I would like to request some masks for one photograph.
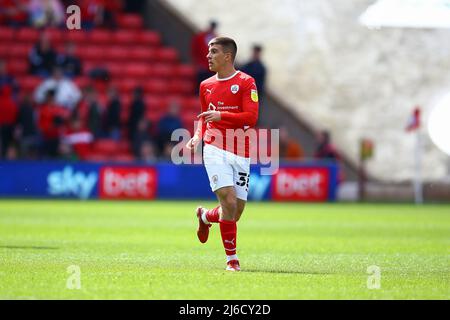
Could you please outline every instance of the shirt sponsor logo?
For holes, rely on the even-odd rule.
[[[212,103],[211,102],[208,106],[208,111],[215,111],[217,109],[215,105]]]
[[[231,87],[231,91],[234,95],[235,94],[239,91],[239,85],[232,85]]]

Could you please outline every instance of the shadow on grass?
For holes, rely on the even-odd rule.
[[[56,247],[38,246],[24,246],[6,245],[0,245],[0,250],[1,248],[8,249],[27,249],[44,250],[56,250],[60,248]]]

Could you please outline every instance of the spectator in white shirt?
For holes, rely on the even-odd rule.
[[[36,103],[40,104],[44,102],[47,90],[55,90],[56,94],[55,97],[55,101],[57,104],[72,110],[74,109],[81,98],[82,95],[80,90],[73,81],[68,78],[64,77],[61,68],[55,68],[53,72],[51,77],[43,81],[36,89],[34,93],[34,99]]]

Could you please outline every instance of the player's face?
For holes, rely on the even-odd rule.
[[[213,44],[209,46],[209,52],[207,56],[210,71],[217,72],[227,64],[230,59],[230,53],[225,53],[221,45]]]

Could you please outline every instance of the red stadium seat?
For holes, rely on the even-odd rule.
[[[176,49],[172,48],[158,48],[156,52],[156,56],[159,61],[169,63],[173,63],[178,61],[178,53]]]
[[[5,44],[0,44],[0,58],[3,59],[7,59],[5,58],[9,57],[10,53],[10,46],[9,46]]]
[[[0,29],[0,42],[4,42],[13,40],[15,36],[15,32],[14,29],[10,28],[2,27]]]
[[[149,120],[150,122],[155,123],[159,121],[160,119],[164,114],[165,113],[158,110],[154,110],[150,109],[145,113],[145,118]]]
[[[61,30],[57,29],[47,29],[45,32],[49,37],[50,38],[50,42],[55,46],[59,44],[64,40],[65,36],[63,37]]]
[[[83,61],[83,65],[84,73],[86,74],[90,72],[88,71],[90,71],[97,66],[97,63],[93,61]]]
[[[131,150],[131,145],[129,141],[127,140],[120,140],[118,143],[118,149],[120,153],[129,153]]]
[[[87,35],[86,31],[82,30],[69,30],[64,32],[64,36],[65,40],[77,43],[78,44],[82,43],[87,41]]]
[[[129,49],[128,51],[128,55],[129,59],[141,61],[152,61],[156,59],[156,51],[154,48],[150,48],[144,47],[138,46],[140,47],[134,47]]]
[[[118,79],[118,80],[114,82],[114,84],[117,88],[119,92],[123,95],[124,94],[131,94],[134,89],[135,88],[140,85],[140,81],[138,81],[134,79],[125,78],[123,79]]]
[[[142,29],[143,27],[143,22],[141,16],[137,14],[125,14],[118,16],[117,21],[119,28],[124,29]]]
[[[181,119],[186,128],[192,127],[194,126],[194,122],[199,120],[197,118],[198,113],[183,112],[181,115]]]
[[[135,157],[130,153],[121,153],[116,155],[110,160],[117,162],[131,162],[135,161]]]
[[[193,65],[183,64],[182,65],[178,65],[174,67],[174,73],[177,77],[181,77],[193,79],[196,75],[196,71]]]
[[[195,85],[192,81],[182,80],[173,80],[169,82],[169,91],[174,94],[186,95],[190,95],[195,93],[194,89]]]
[[[173,66],[167,64],[159,63],[154,65],[153,64],[152,71],[153,75],[157,77],[170,77],[174,75],[173,73],[174,69]]]
[[[90,85],[91,80],[87,77],[86,77],[80,76],[82,77],[77,77],[73,79],[74,83],[81,89],[86,87]]]
[[[106,57],[109,61],[109,59],[114,60],[129,60],[129,51],[126,49],[122,47],[115,46],[110,48],[106,52]]]
[[[25,75],[26,75],[28,71],[28,61],[23,59],[15,59],[13,60],[9,60],[7,66],[10,73],[16,76]]]
[[[124,66],[118,63],[114,62],[112,63],[108,63],[101,65],[103,66],[108,70],[111,76],[112,77],[116,78],[121,79],[125,76],[129,76],[125,73]]]
[[[103,47],[102,46],[94,45],[85,45],[79,52],[80,59],[85,60],[83,59],[94,60],[103,60],[105,56],[105,51]]]
[[[95,152],[91,152],[86,156],[85,160],[87,161],[96,162],[104,162],[110,160],[111,157],[108,155],[103,154],[101,153]]]
[[[14,44],[10,46],[10,57],[27,59],[28,61],[28,56],[33,46],[32,44]]]
[[[167,100],[160,97],[150,95],[146,95],[144,98],[145,103],[148,110],[156,110],[159,112],[164,112],[167,108]]]
[[[39,84],[43,81],[40,77],[32,76],[26,76],[24,77],[19,77],[18,80],[21,89],[27,92],[31,92],[35,90]]]
[[[117,45],[124,45],[135,44],[137,40],[137,36],[135,31],[123,30],[119,30],[114,33],[112,38],[113,38],[114,43]]]
[[[99,139],[94,142],[93,146],[93,150],[97,153],[101,153],[107,155],[112,155],[117,153],[119,149],[118,145],[119,145],[117,141],[110,139]]]
[[[137,78],[142,77],[140,78],[148,77],[151,73],[152,75],[152,68],[150,65],[142,63],[132,63],[125,65],[123,68],[123,75],[127,77],[132,77]]]
[[[195,96],[191,96],[193,97],[187,97],[183,98],[181,102],[183,110],[188,110],[199,113],[199,112],[201,109],[199,98]]]
[[[37,29],[29,28],[22,28],[18,30],[16,35],[15,38],[17,41],[33,43],[37,42],[37,41],[39,38],[39,32]]]
[[[167,94],[169,91],[169,84],[167,81],[160,79],[148,79],[143,85],[144,91],[149,94],[157,94],[155,95],[162,94]]]
[[[100,44],[107,44],[111,42],[112,40],[112,33],[106,30],[94,30],[92,31],[91,31],[87,38],[90,43],[99,45]]]
[[[146,31],[141,31],[137,33],[136,41],[141,45],[150,46],[156,46],[160,45],[161,41],[160,34],[154,31],[144,30]]]
[[[127,104],[126,105],[123,98],[122,103],[123,101],[123,106],[127,107],[121,109],[120,117],[120,121],[123,126],[126,126],[129,118],[129,108],[127,108],[129,105],[129,103]],[[124,129],[126,128],[121,128]]]
[[[122,107],[123,105],[122,112],[124,112],[124,111],[128,112],[133,98],[131,94],[124,94],[121,96],[122,102]]]

